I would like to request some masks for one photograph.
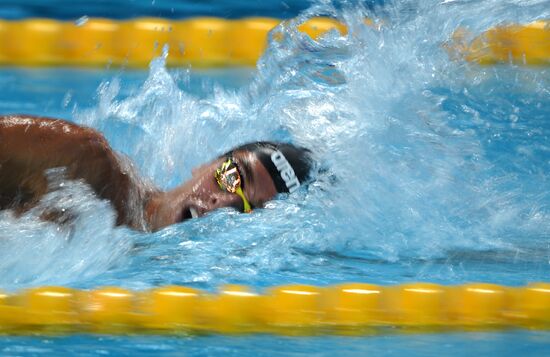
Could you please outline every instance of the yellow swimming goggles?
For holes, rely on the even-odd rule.
[[[244,212],[248,213],[252,211],[250,204],[246,198],[242,189],[241,175],[236,164],[232,158],[228,158],[216,171],[214,175],[217,182],[221,189],[238,195],[242,199],[244,207]]]

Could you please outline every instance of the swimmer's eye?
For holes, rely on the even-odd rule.
[[[251,206],[246,198],[242,189],[242,181],[240,172],[233,158],[229,157],[219,168],[215,170],[214,176],[220,188],[221,189],[226,191],[238,195],[242,199],[245,213],[251,212]]]

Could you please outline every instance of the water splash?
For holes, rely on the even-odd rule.
[[[76,26],[80,26],[79,27],[84,25],[89,21],[89,17],[85,15],[79,18],[74,22]]]
[[[164,47],[164,55],[152,61],[149,76],[142,86],[125,98],[119,98],[121,87],[120,80],[116,78],[109,82],[103,83],[99,89],[99,105],[95,108],[75,113],[78,121],[84,124],[96,127],[105,132],[107,137],[114,147],[130,156],[139,162],[143,173],[164,188],[172,187],[190,177],[190,169],[203,163],[229,146],[224,141],[227,135],[220,136],[213,140],[213,133],[228,132],[233,143],[237,137],[252,137],[253,133],[244,134],[248,118],[243,110],[241,99],[236,93],[226,92],[217,87],[213,88],[215,100],[203,100],[180,89],[176,79],[183,83],[188,81],[189,75],[188,71],[180,71],[174,74],[168,72],[165,65],[168,48]],[[155,159],[151,160],[153,152]]]
[[[115,214],[108,202],[96,198],[89,186],[81,182],[66,180],[62,169],[49,170],[48,176],[50,192],[44,196],[37,206],[17,218],[12,211],[0,211],[0,284],[6,289],[39,284],[74,284],[81,279],[96,276],[123,262],[132,245],[132,241],[122,230],[113,228],[115,223]],[[43,220],[45,216],[54,217],[50,220]]]

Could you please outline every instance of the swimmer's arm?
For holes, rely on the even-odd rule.
[[[89,159],[92,154],[102,154],[110,150],[107,143],[101,134],[92,129],[80,126],[63,120],[28,116],[21,116],[0,116],[0,159],[22,162],[29,166],[44,167],[51,167],[64,166],[73,162],[78,158],[82,160]]]
[[[7,182],[16,185],[22,182],[34,194],[39,196],[45,193],[47,189],[47,182],[43,174],[46,169],[57,167],[66,167],[68,177],[72,179],[82,179],[91,185],[98,196],[110,200],[118,213],[117,223],[133,225],[128,221],[127,202],[130,189],[136,184],[122,168],[116,155],[102,134],[90,128],[84,127],[62,120],[29,116],[0,116],[0,166],[0,183]]]

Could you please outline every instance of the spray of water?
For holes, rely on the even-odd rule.
[[[73,284],[78,280],[96,276],[119,264],[123,264],[125,255],[132,246],[132,241],[123,235],[121,230],[114,230],[115,217],[113,211],[107,202],[97,199],[89,187],[84,182],[65,180],[63,169],[53,169],[48,172],[49,190],[37,206],[17,218],[12,211],[0,211],[0,283],[4,289],[40,284]],[[44,220],[45,213],[55,213],[55,220]]]

